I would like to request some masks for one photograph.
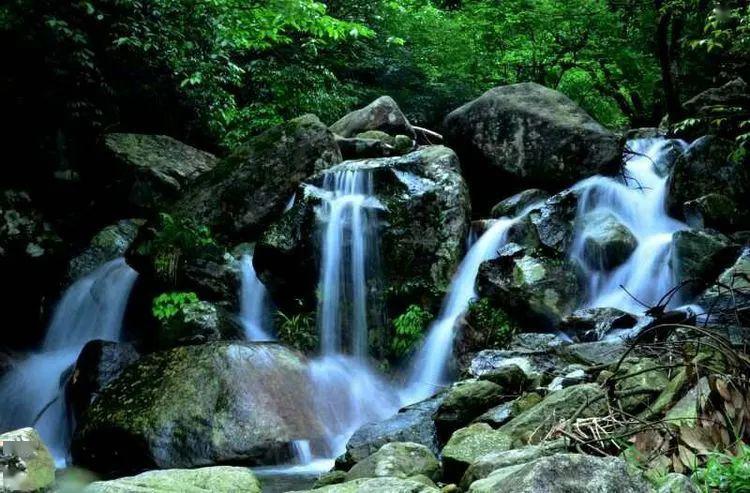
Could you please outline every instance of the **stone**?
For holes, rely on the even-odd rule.
[[[668,386],[669,380],[662,364],[655,360],[647,358],[635,358],[624,361],[620,366],[618,373],[619,378],[615,386],[616,390],[623,393],[635,393],[637,394],[621,398],[620,403],[622,409],[631,414],[639,412],[646,406]]]
[[[486,372],[481,375],[480,380],[487,380],[501,387],[501,390],[504,395],[509,395],[518,394],[525,390],[529,384],[529,380],[525,372],[518,366],[514,364],[510,364]]]
[[[97,399],[104,388],[111,382],[128,366],[136,361],[140,356],[132,344],[98,340],[92,340],[87,343],[80,352],[67,385],[66,394],[73,411],[76,421],[80,421],[85,412],[93,401]]]
[[[476,210],[482,213],[504,196],[532,186],[548,190],[560,190],[588,176],[600,173],[614,174],[620,162],[622,146],[619,138],[596,122],[577,105],[561,93],[534,83],[520,83],[491,89],[478,98],[451,112],[444,121],[446,143],[458,153],[465,165],[465,172],[472,191],[472,199]]]
[[[746,106],[750,105],[750,92],[747,85],[743,79],[736,78],[721,86],[708,89],[698,94],[684,103],[682,108],[689,114],[697,114],[702,113],[715,106]]]
[[[699,293],[714,281],[724,269],[728,267],[736,257],[739,248],[730,239],[723,235],[706,231],[690,230],[677,231],[673,236],[671,265],[677,282],[683,282],[687,283],[681,294],[687,295]]]
[[[730,233],[748,226],[748,217],[743,214],[738,214],[735,203],[726,196],[720,193],[711,193],[685,202],[683,208],[685,220],[690,227],[696,229],[714,229],[723,232]]]
[[[526,219],[508,234],[511,240],[532,249],[541,248],[552,257],[559,258],[566,258],[571,247],[574,235],[574,229],[578,205],[578,195],[572,190],[565,190],[547,199],[543,204],[530,210]],[[526,230],[525,236],[519,239],[517,232]]]
[[[455,432],[442,450],[443,467],[445,479],[449,481],[458,481],[463,475],[467,468],[479,458],[489,453],[507,450],[511,448],[511,440],[509,436],[499,430],[495,430],[485,423],[476,423],[460,429]]]
[[[105,263],[119,257],[123,257],[137,235],[139,227],[143,225],[145,221],[138,219],[125,219],[104,228],[93,236],[87,247],[70,261],[68,265],[67,278],[70,283],[91,273]]]
[[[433,485],[429,485],[416,479],[402,479],[396,478],[384,477],[382,478],[363,478],[339,484],[326,486],[312,490],[289,492],[290,493],[438,493],[441,491]]]
[[[525,465],[496,470],[486,478],[472,483],[468,491],[470,493],[494,493],[504,491],[518,493],[651,493],[653,490],[642,474],[622,459],[615,457],[599,457],[576,454],[557,454],[538,459]]]
[[[516,217],[529,207],[539,202],[545,201],[549,198],[549,194],[543,190],[537,189],[527,189],[503,200],[497,203],[491,210],[490,214],[492,218],[511,217]]]
[[[103,143],[101,173],[108,179],[104,182],[111,188],[114,196],[123,198],[137,211],[150,211],[161,210],[164,205],[177,199],[195,179],[214,168],[218,164],[215,156],[190,146],[168,136],[125,133],[111,133],[104,136]]]
[[[404,479],[419,475],[425,476],[434,482],[440,478],[441,466],[434,453],[424,445],[408,442],[392,442],[384,445],[378,451],[357,463],[349,470],[346,476],[346,481],[363,478],[382,477],[392,477]]]
[[[483,350],[476,354],[469,365],[468,374],[481,379],[495,374],[499,371],[511,367],[519,367],[525,375],[529,386],[540,385],[547,376],[555,373],[562,364],[562,360],[549,350],[535,350],[519,348],[512,350]]]
[[[603,338],[609,333],[616,330],[630,329],[636,325],[637,319],[631,314],[615,308],[586,308],[577,310],[571,314],[563,318],[558,328],[574,340],[580,342],[593,342],[598,341]]]
[[[74,435],[71,450],[74,462],[92,470],[111,474],[158,468],[185,468],[227,463],[254,465],[275,464],[291,457],[291,440],[303,439],[323,439],[324,431],[314,410],[311,386],[306,365],[299,354],[274,344],[214,342],[195,346],[183,346],[147,355],[127,367],[104,388],[85,414]]]
[[[272,128],[257,136],[251,138],[193,183],[171,210],[176,217],[188,217],[201,225],[209,227],[213,233],[227,238],[244,241],[259,233],[277,216],[282,213],[288,201],[301,181],[312,174],[324,170],[341,161],[341,155],[332,133],[313,115],[305,115]]]
[[[445,397],[438,408],[434,418],[439,440],[445,443],[452,433],[468,423],[488,409],[498,404],[505,398],[503,387],[490,381],[473,379],[458,382],[445,392]]]
[[[750,248],[745,248],[734,263],[719,276],[718,283],[707,288],[698,299],[698,303],[715,318],[717,323],[735,325],[739,323],[750,327]]]
[[[515,401],[506,401],[488,410],[473,420],[476,423],[486,423],[494,428],[498,428],[509,421],[515,416],[513,403]]]
[[[710,389],[707,377],[702,377],[695,386],[690,389],[665,415],[664,421],[671,427],[676,429],[682,426],[692,427],[696,427],[699,414],[699,408],[705,404],[710,395]]]
[[[127,493],[131,492],[150,493],[232,493],[240,492],[247,493],[261,493],[261,483],[247,467],[216,466],[193,469],[172,469],[148,471],[131,477],[124,477],[107,481],[97,481],[84,488],[83,493]]]
[[[528,463],[540,458],[551,455],[565,450],[566,446],[563,440],[557,440],[549,442],[544,442],[538,445],[532,445],[510,450],[490,453],[480,457],[474,462],[469,467],[464,474],[460,483],[461,488],[465,491],[469,489],[471,484],[478,480],[483,479],[490,475],[493,471],[504,468]]]
[[[627,345],[621,340],[608,340],[604,341],[573,344],[562,346],[556,349],[557,355],[570,361],[592,366],[603,365],[610,365],[618,362],[628,349]]]
[[[582,224],[583,232],[582,236],[584,260],[588,263],[591,268],[608,271],[617,267],[628,259],[637,246],[638,242],[632,232],[612,214],[595,212],[588,214],[582,218]]]
[[[587,370],[588,368],[582,365],[573,364],[568,366],[561,372],[562,374],[555,377],[547,387],[549,391],[553,391],[560,390],[564,388],[583,383],[590,380]]]
[[[244,328],[237,316],[214,304],[203,301],[193,302],[182,307],[170,318],[161,322],[159,327],[155,334],[154,346],[163,349],[181,345],[202,344],[206,342],[225,340],[244,340]]]
[[[364,132],[376,130],[392,135],[402,134],[413,140],[416,139],[415,131],[394,100],[388,96],[381,96],[367,106],[346,115],[330,126],[331,131],[343,137],[352,137]]]
[[[685,475],[677,473],[668,473],[661,481],[656,493],[700,493],[701,490]]]
[[[3,492],[35,492],[48,491],[55,483],[55,461],[35,429],[31,428],[23,428],[0,434],[0,452],[4,459],[0,468],[1,488]]]
[[[425,446],[436,455],[439,451],[439,447],[435,425],[433,417],[445,397],[444,393],[406,407],[390,418],[380,421],[365,424],[354,433],[347,443],[345,454],[337,460],[337,467],[348,469],[358,462],[380,449],[384,444],[392,442],[414,442]]]
[[[583,418],[601,416],[607,411],[607,401],[605,393],[599,385],[591,383],[571,386],[551,393],[539,403],[515,417],[497,430],[510,438],[513,444],[531,444],[541,442],[550,430],[561,421],[572,417],[583,407],[577,417]]]

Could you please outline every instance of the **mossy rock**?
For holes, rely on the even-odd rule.
[[[261,483],[248,468],[224,466],[216,466],[194,469],[173,469],[150,471],[131,477],[125,477],[107,481],[97,481],[84,488],[83,493],[127,493],[131,492],[150,493],[261,493]]]
[[[383,445],[378,451],[354,465],[348,472],[346,476],[347,481],[361,478],[384,477],[392,477],[404,479],[419,475],[427,477],[432,481],[436,481],[440,478],[441,470],[440,463],[432,452],[424,445],[408,442],[394,442]]]
[[[485,423],[476,423],[456,431],[442,450],[445,480],[457,482],[462,476],[467,468],[480,457],[492,452],[496,452],[511,449],[512,439],[504,432],[493,429]]]

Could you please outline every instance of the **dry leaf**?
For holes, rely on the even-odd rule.
[[[729,390],[726,382],[722,380],[717,378],[715,381],[715,387],[717,391],[725,401],[732,401],[732,396],[730,390]]]
[[[685,465],[687,469],[692,470],[696,468],[698,463],[696,455],[688,448],[682,445],[678,445],[678,454],[681,462]]]

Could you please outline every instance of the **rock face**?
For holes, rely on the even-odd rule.
[[[433,452],[423,445],[409,442],[394,442],[386,444],[373,454],[359,462],[348,471],[346,481],[362,478],[385,477],[407,478],[419,475],[425,476],[436,482],[439,478],[441,471],[440,464]]]
[[[624,263],[636,248],[638,241],[628,228],[617,220],[615,216],[611,214],[593,213],[583,218],[583,227],[585,232],[583,238],[583,250],[585,258],[592,268],[610,270]]]
[[[392,417],[382,421],[369,423],[363,426],[353,434],[346,446],[346,453],[336,461],[341,467],[348,468],[375,452],[386,443],[395,442],[414,442],[426,446],[431,452],[438,454],[439,448],[433,416],[444,398],[442,394],[427,400],[405,407]]]
[[[473,483],[468,491],[472,493],[494,493],[502,491],[511,491],[515,493],[649,493],[653,490],[640,473],[636,472],[622,459],[614,457],[598,457],[575,454],[558,454],[548,457],[544,457],[523,466],[514,466],[497,470],[484,479]]]
[[[354,137],[363,132],[374,130],[378,130],[394,136],[401,134],[416,140],[416,133],[394,100],[388,96],[381,96],[367,106],[346,115],[330,126],[330,130],[343,137]]]
[[[505,195],[522,190],[521,186],[533,186],[550,190],[560,190],[585,177],[602,172],[609,174],[615,172],[620,161],[622,147],[618,137],[604,128],[563,94],[533,83],[524,83],[494,88],[449,114],[444,121],[446,143],[457,151],[462,160],[472,191],[473,202],[481,212]]]
[[[537,189],[527,189],[503,200],[496,204],[492,209],[490,213],[491,217],[495,218],[506,217],[514,217],[521,213],[526,208],[537,202],[544,201],[549,198],[549,194],[543,190]]]
[[[684,230],[676,232],[673,237],[673,251],[671,261],[672,266],[677,282],[690,281],[684,290],[688,293],[697,293],[718,276],[732,261],[736,256],[738,249],[726,236],[705,231]]]
[[[707,136],[696,140],[676,162],[668,183],[667,205],[671,214],[679,218],[685,217],[686,203],[700,198],[712,193],[719,193],[734,205],[733,215],[746,217],[748,213],[747,197],[750,196],[750,169],[742,160],[730,158],[730,154],[734,148],[733,142],[712,136]]]
[[[237,492],[250,493],[261,493],[261,484],[255,476],[249,469],[241,467],[217,466],[194,469],[175,469],[148,471],[132,477],[125,477],[108,481],[100,481],[92,483],[83,490],[84,493],[119,493],[132,492],[155,493],[176,493],[180,492],[201,493],[233,493]]]
[[[104,137],[103,158],[108,166],[105,172],[111,177],[110,181],[117,195],[125,197],[129,203],[137,209],[152,210],[160,208],[179,197],[189,183],[213,168],[217,162],[216,157],[206,152],[199,150],[167,136],[119,133],[111,133]]]
[[[21,429],[0,434],[0,451],[4,460],[0,468],[0,476],[3,482],[0,486],[4,492],[25,492],[34,493],[47,490],[53,486],[55,481],[55,462],[36,431],[32,428],[23,428]],[[9,461],[5,461],[6,457]]]
[[[155,468],[183,468],[225,463],[265,464],[278,462],[289,457],[289,441],[303,437],[313,439],[324,436],[311,406],[306,368],[298,355],[277,345],[267,344],[210,343],[198,346],[186,346],[147,355],[128,367],[104,389],[86,413],[75,434],[72,449],[74,460],[85,467],[102,472],[124,472]]]
[[[93,236],[89,244],[79,255],[70,260],[67,275],[70,283],[92,272],[104,263],[124,255],[134,240],[140,226],[145,222],[137,219],[126,219],[106,227]]]
[[[271,129],[245,143],[193,184],[174,208],[175,214],[192,218],[200,224],[208,226],[217,234],[245,241],[266,226],[273,216],[280,213],[300,182],[306,177],[341,161],[341,155],[332,133],[313,115],[305,115]]]
[[[200,344],[211,341],[228,340],[241,340],[244,336],[244,329],[240,322],[235,315],[211,303],[200,301],[183,307],[172,317],[161,324],[154,340],[155,346],[162,348],[167,348],[181,345]]]
[[[132,344],[98,340],[94,340],[87,343],[81,351],[68,384],[67,391],[67,396],[72,406],[76,420],[80,420],[84,413],[92,402],[97,398],[105,386],[111,382],[129,365],[138,359],[139,355]]]
[[[710,286],[699,298],[698,303],[716,318],[718,323],[733,325],[737,323],[739,317],[740,322],[746,326],[750,323],[750,248],[745,248],[737,259],[735,263],[721,274],[718,279],[719,285]]]
[[[711,107],[718,106],[746,106],[750,105],[750,92],[746,83],[741,78],[737,78],[719,87],[712,88],[700,93],[687,101],[683,105],[684,110],[690,114],[698,114],[710,111]]]
[[[405,156],[367,160],[348,161],[308,179],[298,190],[294,206],[266,231],[256,246],[254,260],[256,270],[278,304],[283,307],[290,299],[311,297],[318,278],[319,245],[315,242],[320,226],[316,215],[325,195],[320,188],[326,174],[344,170],[358,170],[371,176],[375,197],[380,203],[378,222],[380,229],[380,257],[387,260],[381,263],[383,284],[387,304],[397,300],[399,307],[395,312],[425,296],[434,296],[434,290],[445,291],[459,262],[470,223],[470,208],[466,186],[461,176],[457,157],[450,149],[440,146],[424,147]],[[376,346],[384,344],[388,338],[383,334],[370,341]]]

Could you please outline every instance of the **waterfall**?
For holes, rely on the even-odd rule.
[[[628,142],[628,146],[634,153],[626,163],[624,178],[612,178],[597,176],[579,182],[574,188],[580,198],[576,220],[577,228],[570,254],[572,259],[579,263],[587,280],[587,307],[614,307],[633,313],[640,313],[644,309],[633,297],[649,305],[658,301],[674,284],[674,276],[670,265],[673,233],[688,226],[669,217],[666,211],[667,176],[660,176],[658,165],[663,164],[674,144],[686,148],[685,142],[660,139],[639,139]],[[638,242],[635,250],[625,262],[610,272],[588,262],[584,250],[584,243],[587,233],[583,219],[586,215],[599,212],[613,215],[617,220],[629,229]],[[679,296],[675,296],[672,305],[679,304]]]
[[[432,395],[444,382],[446,367],[452,351],[455,330],[458,319],[466,310],[472,300],[476,299],[475,283],[481,263],[494,257],[507,240],[508,232],[518,219],[503,218],[496,221],[472,246],[461,263],[452,281],[439,316],[429,329],[427,338],[415,357],[413,370],[403,396],[404,402],[416,402]],[[526,210],[519,217],[525,216]]]
[[[245,336],[250,341],[267,341],[273,339],[264,328],[270,326],[269,304],[267,290],[257,276],[252,263],[252,255],[246,254],[240,259],[241,273],[240,306],[240,319],[245,329]]]
[[[367,355],[368,332],[369,284],[377,277],[378,247],[375,208],[378,204],[374,197],[371,173],[367,170],[353,169],[344,169],[325,174],[323,186],[329,198],[325,201],[321,217],[322,235],[322,256],[319,289],[318,324],[322,353],[328,355],[347,352],[361,358]]]
[[[105,264],[89,275],[77,281],[67,289],[55,310],[40,351],[26,356],[23,360],[17,362],[9,372],[0,379],[0,430],[7,430],[28,426],[35,426],[54,457],[58,466],[65,466],[70,435],[71,426],[64,395],[64,388],[67,377],[66,372],[75,362],[82,348],[88,341],[96,339],[119,341],[121,337],[121,326],[129,294],[138,275],[120,258]]]

